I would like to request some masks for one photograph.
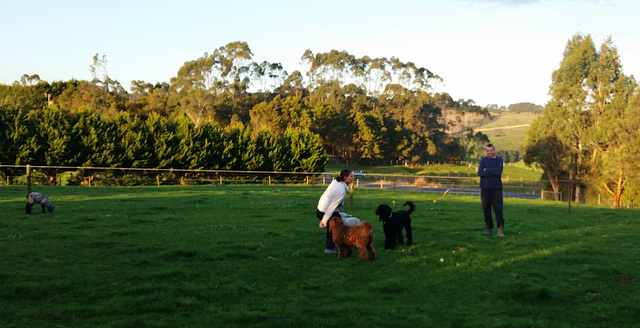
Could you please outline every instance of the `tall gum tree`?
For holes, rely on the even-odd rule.
[[[624,76],[617,50],[613,45],[610,36],[603,43],[597,52],[590,37],[576,34],[567,44],[560,66],[552,75],[552,82],[549,93],[553,97],[546,105],[542,115],[536,119],[527,133],[525,161],[529,164],[536,162],[543,168],[555,192],[563,189],[559,182],[566,176],[575,188],[570,191],[577,202],[602,191],[611,196],[611,206],[623,206],[623,195],[630,180],[634,175],[631,164],[638,161],[638,148],[634,143],[640,136],[638,115],[634,115],[633,98],[639,91],[635,78]],[[583,195],[582,186],[588,189]]]
[[[549,129],[543,132],[545,136],[529,135],[527,144],[530,151],[541,148],[534,143],[544,140],[549,137],[557,139],[568,152],[569,161],[559,161],[567,167],[554,169],[552,181],[559,179],[557,172],[566,171],[570,182],[585,176],[587,172],[584,157],[584,133],[590,115],[589,88],[589,80],[590,69],[596,58],[596,50],[590,35],[584,36],[576,33],[567,43],[559,68],[552,73],[552,82],[549,89],[551,99],[546,105],[542,116],[537,120],[549,120],[549,116],[555,116],[550,120],[553,124],[545,124]],[[581,197],[581,184],[575,184],[575,190],[568,189],[573,194],[578,202]],[[561,121],[555,121],[561,117]]]

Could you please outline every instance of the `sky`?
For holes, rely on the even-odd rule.
[[[308,48],[314,53],[345,51],[359,58],[365,56],[373,58],[392,57],[426,68],[444,80],[434,84],[433,92],[447,92],[455,99],[473,100],[479,106],[494,104],[502,106],[523,102],[544,105],[547,101],[552,72],[558,68],[567,42],[578,33],[591,36],[597,49],[610,36],[618,51],[625,75],[640,76],[640,24],[637,20],[640,4],[638,0],[397,0],[338,0],[306,1],[298,0],[168,1],[122,0],[100,1],[0,0],[0,84],[12,84],[26,74],[38,74],[44,81],[91,80],[90,66],[94,55],[106,56],[109,77],[129,90],[132,79],[153,83],[170,81],[185,62],[197,59],[231,42],[239,41],[248,43],[255,62],[281,63],[287,72],[303,71],[300,58]]]

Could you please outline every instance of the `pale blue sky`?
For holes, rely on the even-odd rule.
[[[640,8],[640,0],[459,0],[437,1],[425,0],[403,1],[360,0],[288,1],[194,1],[137,1],[133,0],[89,1],[0,0],[0,83],[11,84],[25,74],[37,74],[44,80],[92,79],[89,67],[95,54],[106,55],[110,77],[129,89],[131,80],[151,82],[168,82],[184,63],[233,41],[248,42],[256,61],[280,62],[289,73],[301,69],[300,58],[307,48],[316,53],[342,49],[358,57],[393,57],[427,68],[445,80],[434,91],[449,93],[455,99],[472,99],[479,105],[496,104],[505,106],[519,102],[547,103],[551,72],[558,68],[567,41],[576,33],[591,34],[597,48],[610,35],[618,49],[625,74],[640,76],[640,24],[637,19]]]

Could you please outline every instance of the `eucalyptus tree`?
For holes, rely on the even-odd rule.
[[[352,142],[355,146],[359,156],[358,157],[370,159],[372,162],[373,160],[383,158],[386,140],[384,137],[386,133],[386,129],[382,115],[375,112],[354,112],[352,115],[352,119],[357,127],[357,133],[355,134]]]
[[[279,136],[283,134],[289,122],[289,112],[284,110],[283,111],[282,101],[289,98],[284,99],[278,95],[269,102],[264,101],[250,109],[251,124],[253,131],[259,132],[265,130],[270,131],[277,136]]]
[[[616,48],[608,37],[602,44],[596,60],[593,64],[590,74],[590,87],[593,101],[592,106],[592,119],[587,133],[591,158],[591,169],[594,174],[589,175],[589,180],[596,189],[602,190],[611,197],[612,206],[622,206],[622,197],[628,183],[634,175],[633,163],[640,159],[636,140],[640,135],[640,119],[633,102],[633,97],[638,91],[638,85],[634,78],[624,75]]]
[[[619,100],[605,106],[603,116],[606,126],[595,126],[592,130],[593,149],[594,157],[591,181],[595,187],[602,190],[611,197],[611,206],[623,206],[623,195],[627,194],[626,190],[631,181],[638,182],[638,164],[640,160],[640,147],[637,141],[640,137],[640,103],[636,100],[630,101]],[[628,78],[629,82],[617,83],[617,88],[623,88],[626,95],[617,94],[617,96],[628,100],[633,97],[637,98],[637,83]],[[632,194],[628,198],[637,198],[640,194]]]
[[[336,80],[333,82],[321,85],[312,92],[308,98],[308,102],[312,112],[313,118],[312,132],[319,134],[322,137],[325,148],[332,154],[340,156],[349,161],[358,160],[356,154],[354,154],[355,146],[349,141],[353,140],[353,135],[357,132],[357,128],[350,116],[352,115],[348,100],[344,93],[346,90],[339,85]]]
[[[170,89],[171,97],[168,101],[173,104],[177,104],[180,110],[189,116],[196,125],[200,125],[208,118],[214,117],[213,112],[217,97],[226,95],[233,99],[246,92],[250,82],[252,53],[247,43],[243,42],[233,42],[214,50],[212,54],[205,53],[202,57],[185,63],[179,70],[177,76],[171,82]]]
[[[91,63],[90,67],[90,71],[94,80],[90,81],[101,88],[105,91],[113,94],[119,97],[127,97],[127,92],[118,81],[113,79],[109,76],[108,69],[108,61],[106,56],[104,53],[101,57],[97,52],[93,57],[92,65]]]
[[[92,83],[82,80],[78,81],[71,81],[58,97],[55,98],[54,104],[64,110],[75,111],[85,109],[101,114],[105,118],[114,118],[121,111],[125,110],[125,98],[111,93]]]
[[[288,127],[295,127],[309,129],[312,124],[312,113],[306,101],[298,97],[292,96],[284,98],[277,94],[270,102],[265,101],[255,106],[250,110],[251,124],[253,131],[258,132],[264,130],[269,130],[277,137],[281,136]]]
[[[4,85],[0,84],[0,106],[11,108],[22,108],[28,110],[38,110],[46,107],[49,101],[53,96],[50,84],[45,81],[41,81],[36,74],[29,76],[25,74],[22,78],[20,82],[16,82],[11,85]]]
[[[338,85],[342,85],[348,77],[351,65],[355,62],[355,57],[347,52],[343,51],[332,50],[327,53],[319,53],[315,54],[310,50],[306,50],[301,59],[303,63],[307,65],[308,69],[306,73],[309,78],[309,85],[311,89],[336,82]]]
[[[247,43],[245,42],[236,41],[228,44],[215,50],[212,55],[215,63],[219,68],[221,77],[226,80],[232,95],[235,96],[246,93],[249,86],[251,71],[251,60],[253,55]]]
[[[584,36],[576,34],[567,43],[559,68],[552,73],[552,82],[549,89],[551,99],[546,105],[541,120],[554,121],[547,116],[563,117],[563,120],[548,126],[549,131],[540,131],[558,140],[563,144],[562,149],[569,151],[565,155],[569,157],[569,161],[559,162],[565,165],[562,169],[567,172],[570,181],[586,177],[588,173],[588,167],[585,157],[588,153],[585,148],[586,137],[585,133],[591,119],[589,83],[590,71],[596,59],[597,53],[590,35]],[[569,190],[574,194],[577,201],[581,200],[581,185],[576,183],[575,190]],[[534,142],[541,140],[540,136],[530,135],[529,149],[536,148]]]
[[[271,63],[267,61],[264,61],[260,63],[253,63],[251,75],[253,77],[253,81],[258,87],[258,91],[266,93],[268,92],[272,92],[283,84],[287,74],[280,63]]]
[[[366,88],[370,95],[374,97],[377,97],[383,93],[386,85],[391,81],[391,72],[386,69],[389,64],[386,58],[376,58],[371,60],[370,63],[366,69]]]
[[[300,71],[297,70],[290,74],[286,76],[280,87],[274,91],[278,92],[282,97],[293,96],[301,98],[308,95],[309,93],[304,84],[304,79]]]
[[[542,166],[556,192],[564,188],[555,185],[562,175],[571,181],[580,180],[585,183],[575,183],[575,190],[569,191],[577,201],[582,199],[581,186],[589,186],[595,192],[602,190],[611,195],[613,206],[620,206],[626,183],[631,176],[628,164],[633,159],[634,153],[628,151],[633,148],[635,116],[629,114],[630,108],[630,100],[637,90],[637,84],[633,77],[624,76],[616,47],[612,46],[611,37],[605,40],[597,52],[590,36],[576,34],[568,42],[559,68],[553,72],[550,90],[551,99],[546,105],[542,115],[538,117],[527,133],[525,161],[529,163],[537,162]]]

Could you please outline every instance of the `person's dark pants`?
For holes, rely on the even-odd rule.
[[[333,237],[331,232],[329,228],[331,223],[331,219],[327,222],[326,229],[326,235],[325,248],[329,249],[333,249],[336,247],[333,241]],[[317,215],[318,219],[322,220],[324,216],[325,213],[321,212],[317,209]],[[334,212],[332,216],[333,217],[340,217],[340,216],[339,212]]]
[[[484,217],[487,229],[493,229],[493,222],[491,210],[493,207],[493,211],[495,214],[496,223],[498,228],[503,228],[504,224],[503,209],[503,201],[502,188],[497,189],[481,189],[481,202],[483,210]]]

